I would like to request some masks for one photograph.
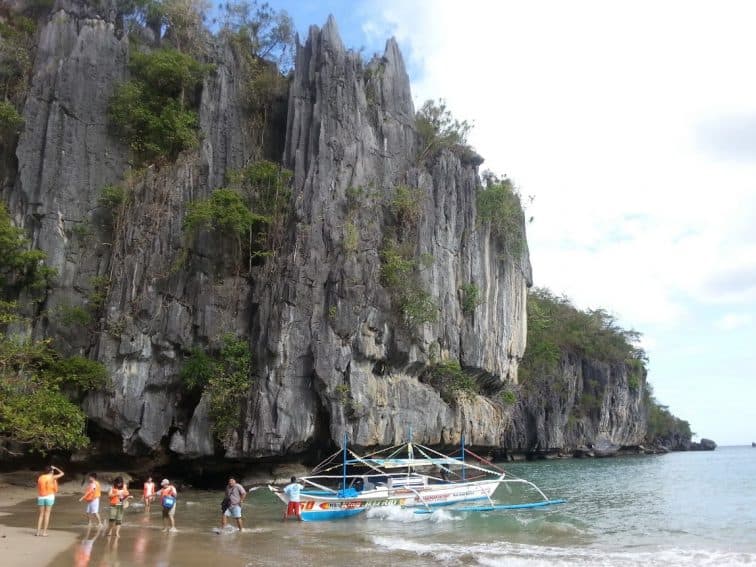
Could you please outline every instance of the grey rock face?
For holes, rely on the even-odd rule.
[[[699,444],[702,451],[703,450],[712,450],[716,449],[717,445],[713,440],[702,438]]]
[[[48,316],[42,319],[36,332],[53,336],[65,350],[92,354],[107,365],[112,377],[112,390],[88,396],[84,408],[99,426],[122,435],[124,450],[132,454],[170,447],[178,453],[193,456],[213,454],[214,447],[204,399],[198,405],[187,398],[178,377],[182,354],[196,344],[214,344],[226,331],[246,335],[249,327],[249,281],[229,272],[224,244],[201,237],[187,266],[176,268],[184,245],[181,225],[188,202],[205,196],[223,181],[228,169],[242,167],[250,157],[255,130],[246,128],[237,61],[227,46],[218,47],[224,59],[206,81],[200,111],[203,139],[202,147],[181,157],[176,164],[125,180],[127,149],[108,131],[107,104],[117,84],[126,79],[129,44],[110,21],[100,17],[88,3],[71,0],[60,4],[41,31],[31,90],[24,109],[26,126],[17,147],[19,170],[17,185],[10,196],[11,210],[32,228],[36,245],[47,252],[50,264],[59,271],[58,281],[45,305]],[[111,281],[102,319],[84,327],[60,321],[60,310],[74,308],[90,311],[95,277]],[[97,203],[103,187],[109,184],[123,184],[129,192],[129,203],[114,229],[111,215]]]
[[[293,228],[289,242],[275,265],[276,275],[255,290],[256,315],[252,334],[257,340],[258,384],[241,442],[241,455],[257,455],[300,450],[316,440],[339,442],[345,431],[355,445],[391,444],[410,437],[434,444],[456,444],[463,433],[473,445],[498,445],[505,426],[502,407],[480,396],[450,405],[418,377],[431,362],[450,358],[497,381],[516,380],[517,363],[524,349],[524,308],[530,269],[526,252],[513,262],[489,234],[475,223],[476,168],[446,150],[430,163],[416,164],[417,142],[408,77],[395,41],[389,40],[383,57],[364,65],[356,53],[345,50],[332,19],[322,30],[312,27],[305,45],[298,50],[290,98],[284,163],[295,171]],[[380,250],[387,232],[397,227],[386,207],[400,183],[421,189],[423,211],[417,229],[417,255],[431,254],[433,266],[421,272],[421,282],[440,308],[438,320],[409,330],[400,323],[394,298],[380,285]],[[484,301],[471,317],[461,313],[460,286],[474,282],[482,292]],[[345,244],[348,224],[358,232],[356,247]],[[348,192],[358,192],[358,204],[350,206]]]
[[[227,44],[218,44],[216,69],[205,81],[200,109],[201,145],[172,163],[125,179],[127,151],[107,130],[107,102],[116,85],[127,78],[128,42],[115,27],[112,6],[100,14],[77,0],[61,1],[42,32],[32,87],[24,112],[26,127],[17,147],[19,172],[10,200],[12,213],[33,230],[35,244],[44,250],[61,275],[45,306],[49,313],[35,332],[55,337],[67,350],[86,353],[104,362],[111,372],[113,389],[88,396],[84,406],[99,427],[120,434],[127,454],[170,453],[193,459],[222,452],[233,459],[293,454],[339,442],[345,432],[357,446],[387,445],[410,438],[434,445],[456,445],[464,434],[467,444],[521,450],[638,444],[645,428],[640,396],[629,389],[623,369],[565,357],[562,368],[565,391],[548,391],[508,407],[495,396],[465,395],[448,404],[422,375],[438,361],[458,360],[488,393],[517,380],[518,363],[525,348],[525,305],[531,270],[526,245],[515,255],[476,220],[477,157],[463,159],[450,148],[420,163],[409,80],[397,44],[390,39],[383,55],[367,63],[343,46],[333,19],[321,29],[311,27],[305,46],[299,46],[286,114],[286,123],[256,131],[248,121],[240,57]],[[230,245],[208,235],[200,235],[185,259],[182,225],[188,204],[222,185],[228,171],[276,152],[284,131],[283,162],[294,171],[291,217],[283,243],[274,257],[245,277],[235,270]],[[241,430],[221,448],[212,437],[207,398],[185,391],[179,376],[183,356],[195,345],[215,345],[227,331],[249,338],[255,364]],[[389,204],[399,184],[415,188],[421,193],[421,213],[409,241],[416,257],[433,257],[417,277],[439,308],[437,320],[416,326],[403,324],[395,295],[381,284],[381,251],[387,236],[402,230]],[[110,281],[103,309],[87,330],[64,324],[53,314],[67,306],[91,306],[95,276]],[[97,203],[103,186],[118,183],[128,188],[129,202],[116,220]],[[586,386],[601,383],[600,407],[570,420]],[[482,301],[471,314],[463,312],[461,287],[474,283]]]
[[[641,445],[646,432],[646,408],[642,397],[645,375],[635,389],[630,387],[628,369],[625,364],[611,364],[590,360],[568,353],[563,353],[557,378],[550,382],[550,388],[524,388],[512,417],[512,425],[505,435],[503,447],[511,451],[529,453],[544,453],[557,450],[567,454],[587,452],[587,446],[595,456],[612,456],[623,446]]]
[[[10,196],[10,207],[18,219],[32,230],[34,244],[48,253],[48,264],[58,270],[58,284],[51,294],[45,306],[48,312],[47,328],[37,330],[58,337],[60,342],[70,350],[83,352],[90,346],[90,336],[61,322],[54,315],[69,306],[86,305],[92,289],[91,280],[107,270],[109,251],[98,228],[98,197],[103,186],[118,181],[124,169],[126,152],[107,132],[107,104],[115,85],[124,78],[127,59],[127,42],[116,37],[113,23],[88,15],[82,3],[74,3],[84,14],[75,15],[63,10],[52,13],[49,22],[41,29],[33,77],[23,113],[25,125],[17,146],[18,171],[16,186]]]

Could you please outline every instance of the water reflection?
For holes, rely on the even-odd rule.
[[[75,567],[86,567],[89,565],[94,544],[101,533],[100,526],[89,526],[85,534],[80,543],[76,546],[74,554],[74,563]]]

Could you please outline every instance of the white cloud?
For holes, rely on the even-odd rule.
[[[732,313],[728,313],[721,317],[715,324],[716,328],[725,331],[731,331],[750,326],[753,320],[750,314]]]

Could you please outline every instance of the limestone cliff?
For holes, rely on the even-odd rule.
[[[295,217],[285,254],[280,255],[269,284],[256,288],[253,334],[257,338],[258,379],[241,451],[260,455],[281,449],[296,450],[320,434],[338,441],[345,430],[356,445],[391,444],[407,438],[411,427],[416,438],[432,444],[457,443],[463,433],[472,444],[497,445],[502,433],[502,409],[482,396],[449,406],[433,388],[417,380],[424,367],[435,359],[458,358],[464,367],[495,376],[498,381],[516,380],[517,361],[524,348],[524,308],[530,270],[526,252],[512,260],[475,220],[476,167],[446,150],[429,164],[416,164],[417,142],[408,76],[395,41],[388,41],[384,55],[365,66],[357,53],[345,50],[332,19],[322,30],[311,28],[306,44],[298,50],[290,96],[284,163],[294,170]],[[394,221],[384,205],[400,183],[420,188],[423,195],[417,253],[432,256],[432,266],[421,274],[423,283],[441,308],[438,320],[413,331],[405,328],[396,319],[390,295],[380,284],[380,250],[387,227]],[[483,291],[483,301],[472,316],[462,314],[459,288],[472,281]],[[354,223],[360,235],[353,250],[344,245],[346,223]],[[350,212],[347,191],[361,187],[359,201]]]
[[[510,453],[580,455],[590,453],[603,456],[615,453],[621,448],[642,445],[646,431],[646,406],[644,398],[645,373],[635,380],[631,379],[631,369],[627,364],[603,362],[568,352],[563,352],[556,373],[550,381],[542,380],[521,389],[521,397],[516,405],[512,420],[512,426],[507,432],[502,446]]]
[[[41,26],[31,85],[23,110],[25,126],[16,147],[17,173],[4,194],[16,219],[25,225],[60,276],[39,313],[34,333],[55,338],[60,348],[99,359],[110,369],[112,388],[90,394],[85,402],[95,439],[116,438],[123,453],[205,457],[256,458],[297,454],[339,443],[344,433],[359,446],[388,445],[409,437],[434,445],[453,445],[464,435],[470,445],[528,451],[585,444],[605,437],[612,444],[637,444],[645,428],[642,408],[620,369],[570,357],[563,359],[564,391],[524,395],[514,407],[502,402],[499,391],[515,384],[526,338],[526,297],[532,274],[526,245],[510,247],[479,221],[476,205],[481,157],[448,149],[421,158],[408,76],[396,42],[388,40],[384,54],[368,62],[343,45],[333,18],[321,29],[314,26],[298,49],[288,99],[278,100],[267,124],[251,124],[245,111],[242,59],[232,44],[216,38],[208,58],[215,66],[203,83],[199,111],[201,145],[168,164],[130,171],[128,150],[109,129],[106,107],[117,85],[128,77],[130,41],[114,3],[59,0]],[[222,185],[228,172],[265,156],[294,171],[290,212],[276,253],[244,274],[234,268],[228,244],[204,233],[187,254],[182,225],[189,204]],[[221,445],[212,436],[207,398],[187,393],[178,374],[192,346],[213,346],[229,330],[249,340],[255,369],[245,396],[243,425]],[[408,325],[397,312],[396,296],[381,282],[381,252],[388,236],[403,230],[390,201],[400,185],[420,192],[420,213],[413,228],[412,255],[429,259],[417,277],[438,308],[436,320]],[[454,359],[476,381],[478,393],[447,399],[425,376],[433,364]],[[600,406],[576,419],[569,415],[590,380],[603,384]],[[99,200],[103,187],[118,183],[128,188],[128,200],[116,218]],[[75,308],[89,310],[94,320],[73,325],[63,314]],[[464,309],[462,288],[473,284],[481,295],[473,309]]]

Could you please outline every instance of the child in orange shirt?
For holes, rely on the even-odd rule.
[[[86,501],[87,505],[85,513],[88,519],[88,526],[92,527],[92,521],[96,520],[95,526],[100,527],[101,525],[101,519],[99,513],[99,508],[101,493],[101,488],[99,483],[97,480],[97,473],[93,472],[88,475],[88,483],[83,495],[79,500],[79,502]]]
[[[109,493],[110,512],[109,517],[109,530],[107,534],[108,537],[112,535],[119,537],[120,533],[120,528],[122,524],[124,511],[124,502],[132,497],[125,485],[122,477],[116,477],[113,482],[113,485]]]

